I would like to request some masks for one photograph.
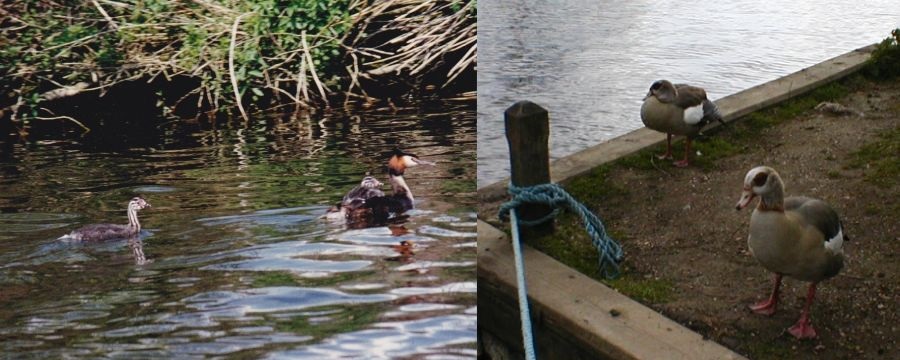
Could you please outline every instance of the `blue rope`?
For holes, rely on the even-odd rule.
[[[523,220],[517,220],[524,225],[531,226],[542,223],[551,219],[559,214],[561,206],[565,206],[580,216],[583,224],[599,254],[599,267],[602,274],[607,278],[612,279],[619,276],[619,269],[618,264],[624,257],[621,246],[607,234],[606,230],[600,219],[585,206],[577,201],[561,187],[556,184],[543,184],[527,187],[516,187],[510,183],[508,191],[514,198],[500,206],[499,216],[501,220],[506,220],[511,210],[524,203],[530,203],[545,204],[553,207],[553,212],[539,219],[527,221]],[[518,238],[514,236],[514,242],[518,242]]]
[[[521,328],[523,336],[523,346],[527,360],[535,360],[536,358],[532,333],[532,328],[530,320],[530,315],[524,270],[524,263],[521,251],[521,245],[519,241],[518,226],[518,218],[513,208],[511,216],[512,236],[514,240],[512,242],[516,267],[516,275],[521,324]]]

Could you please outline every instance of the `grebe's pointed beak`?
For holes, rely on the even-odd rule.
[[[436,162],[434,162],[428,161],[413,157],[413,158],[410,159],[418,165],[428,165],[432,166],[436,165]]]

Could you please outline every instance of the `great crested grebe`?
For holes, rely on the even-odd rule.
[[[140,232],[141,226],[138,220],[137,212],[143,209],[152,206],[141,197],[138,196],[131,199],[128,204],[127,213],[129,221],[128,225],[112,224],[91,224],[72,231],[72,232],[59,238],[59,240],[76,241],[96,241],[114,239],[122,239],[132,237]]]
[[[333,219],[345,219],[352,223],[383,223],[392,215],[400,214],[414,207],[414,197],[403,176],[407,168],[419,165],[434,165],[434,163],[419,159],[416,155],[395,149],[391,155],[388,165],[389,182],[393,190],[392,195],[386,195],[377,188],[382,184],[372,177],[368,176],[364,178],[360,185],[356,187],[343,197],[342,202],[328,210],[326,217]]]

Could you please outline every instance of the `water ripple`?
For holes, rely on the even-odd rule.
[[[343,305],[390,301],[396,297],[391,295],[357,295],[329,289],[290,287],[269,287],[257,289],[234,291],[217,291],[202,293],[188,297],[183,300],[187,307],[204,312],[212,313],[219,317],[242,317],[250,313],[261,313],[296,310],[326,305]]]
[[[404,357],[434,355],[451,355],[456,353],[462,357],[470,358],[475,355],[471,349],[455,349],[449,346],[471,343],[463,334],[475,330],[477,322],[476,315],[448,315],[410,321],[384,322],[378,324],[375,328],[341,334],[317,344],[293,350],[272,353],[266,358],[273,359],[354,358],[362,354],[371,359],[387,359]]]

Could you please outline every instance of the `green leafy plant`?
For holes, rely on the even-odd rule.
[[[892,31],[891,36],[885,39],[880,43],[872,54],[872,56],[863,72],[870,78],[882,80],[889,80],[900,76],[900,28]]]

